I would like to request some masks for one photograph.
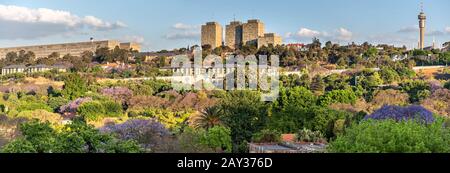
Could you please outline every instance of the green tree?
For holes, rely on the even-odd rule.
[[[348,89],[344,90],[334,90],[326,93],[319,98],[320,105],[325,106],[335,103],[340,103],[355,104],[357,99],[356,93],[351,89]]]
[[[338,136],[336,140],[332,142],[328,148],[330,152],[339,153],[446,153],[450,152],[450,133],[448,128],[442,126],[443,121],[441,120],[429,125],[424,124],[413,121],[396,122],[392,120],[379,121],[373,120],[369,120],[358,124],[356,124],[345,130],[344,134]]]
[[[232,151],[232,149],[231,130],[228,128],[221,126],[215,126],[207,130],[206,134],[204,136],[201,140],[202,143],[207,146],[215,150],[215,151],[224,152],[228,152],[228,153]]]
[[[260,131],[264,127],[266,123],[268,118],[267,113],[267,105],[259,99],[261,98],[259,93],[250,91],[232,91],[225,96],[220,104],[220,105],[224,111],[224,121],[225,125],[231,129],[231,136],[233,143],[233,152],[247,152],[246,141],[250,141],[252,137],[253,133]]]
[[[311,87],[310,85],[311,90],[319,93],[323,93],[325,89],[325,84],[322,77],[320,75],[316,75],[312,80]]]
[[[205,109],[201,111],[199,117],[198,116],[195,120],[195,126],[199,128],[209,129],[214,127],[222,124],[222,112],[220,108],[221,107],[214,106]]]
[[[84,95],[87,91],[88,90],[87,81],[78,74],[76,73],[72,73],[65,77],[64,82],[64,86],[62,92],[61,92],[64,97],[70,100],[72,100],[80,97]]]

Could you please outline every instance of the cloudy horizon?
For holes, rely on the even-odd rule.
[[[56,2],[49,0],[4,0],[0,5],[0,47],[86,41],[92,37],[98,40],[112,39],[137,42],[143,45],[143,51],[167,50],[199,44],[201,25],[209,21],[218,21],[223,27],[235,18],[243,22],[249,19],[256,18],[261,19],[265,24],[267,32],[273,32],[283,37],[283,43],[309,43],[315,36],[323,42],[330,41],[342,44],[368,42],[372,44],[392,44],[398,46],[416,47],[418,39],[418,26],[417,15],[419,11],[420,0],[401,0],[393,2],[388,0],[361,2],[354,0],[330,1],[277,1],[281,4],[270,4],[276,1],[255,1],[242,2],[235,0],[230,0],[226,2],[213,2],[201,0],[190,1],[174,0],[170,2],[157,0],[153,1],[131,0],[125,5],[118,1],[108,2],[104,0],[94,2],[85,0],[73,1],[64,0]],[[434,39],[438,46],[445,42],[450,41],[450,23],[446,17],[450,16],[450,12],[444,9],[450,5],[450,1],[442,0],[429,0],[424,3],[427,18],[426,46],[431,45]],[[243,8],[236,9],[238,5]]]

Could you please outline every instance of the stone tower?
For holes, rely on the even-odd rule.
[[[201,30],[201,46],[210,45],[212,49],[222,46],[223,40],[223,29],[221,25],[219,23],[215,22],[209,22],[205,24],[207,25],[202,25]]]
[[[242,44],[243,28],[243,26],[241,22],[237,21],[233,21],[228,25],[226,27],[226,36],[225,40],[226,46],[230,47],[230,48],[234,49],[238,47]]]
[[[242,39],[243,44],[256,44],[259,37],[264,37],[265,29],[264,23],[263,23],[259,20],[255,20],[248,20],[248,22],[244,24],[243,25],[243,41]]]
[[[425,28],[426,16],[424,12],[423,11],[423,4],[421,10],[421,11],[419,15],[418,14],[419,24],[420,33],[419,44],[419,49],[423,50],[424,48],[425,32]]]

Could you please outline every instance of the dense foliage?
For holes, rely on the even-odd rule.
[[[443,122],[441,121],[426,125],[416,122],[412,120],[399,122],[392,120],[378,121],[380,120],[369,120],[353,126],[347,129],[346,130],[345,134],[338,136],[336,140],[331,143],[329,148],[329,152],[346,153],[446,153],[450,152],[450,132],[448,128],[443,127]]]
[[[2,150],[2,152],[11,153],[134,153],[143,151],[133,140],[120,140],[110,135],[100,133],[99,131],[88,125],[83,122],[78,121],[64,126],[59,130],[54,129],[49,123],[41,123],[37,121],[31,121],[31,122],[20,125],[20,130],[23,136],[7,144]]]

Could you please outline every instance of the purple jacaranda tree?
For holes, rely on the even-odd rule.
[[[78,107],[82,104],[86,102],[92,101],[92,98],[87,97],[85,98],[81,98],[75,99],[75,100],[68,103],[69,104],[64,105],[59,108],[59,113],[63,115],[63,117],[68,118],[72,118],[76,116],[76,114]]]
[[[148,120],[138,119],[132,119],[120,124],[112,125],[108,125],[100,129],[104,133],[112,133],[117,135],[120,139],[127,140],[134,140],[141,144],[144,148],[149,149],[154,152],[156,152],[162,148],[164,148],[171,136],[171,133],[166,129],[164,125],[159,122],[152,119]]]
[[[101,94],[112,98],[115,100],[120,101],[122,102],[127,101],[133,96],[133,90],[132,92],[129,88],[123,87],[113,87],[109,88],[105,88],[100,91]]]
[[[397,106],[392,106],[386,105],[381,108],[365,118],[366,119],[384,120],[391,119],[397,121],[402,121],[415,120],[420,122],[429,124],[434,123],[435,119],[432,112],[428,110],[421,106],[415,105],[405,107]]]

